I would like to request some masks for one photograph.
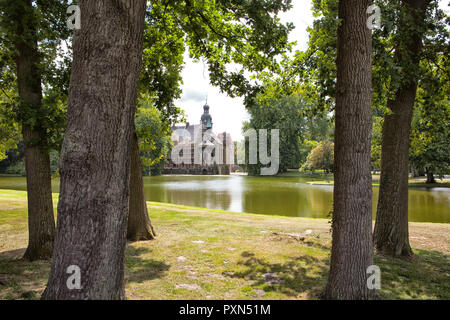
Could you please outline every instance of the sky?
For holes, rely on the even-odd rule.
[[[213,123],[213,131],[217,133],[226,131],[231,134],[233,140],[241,140],[242,136],[241,130],[243,122],[249,119],[249,115],[246,111],[241,98],[230,98],[225,94],[221,93],[219,89],[210,85],[209,80],[207,66],[203,62],[195,63],[186,54],[185,59],[186,63],[182,74],[184,83],[182,86],[183,93],[180,99],[175,102],[177,106],[185,111],[186,119],[190,124],[198,124],[203,111],[203,107],[207,96]],[[289,41],[297,41],[297,46],[293,49],[305,50],[307,45],[308,37],[306,30],[308,26],[312,25],[313,19],[311,12],[311,0],[293,0],[293,8],[289,11],[281,14],[280,18],[283,23],[290,22],[294,24],[295,28],[290,34]],[[448,13],[448,4],[446,0],[440,0],[440,7]]]
[[[186,119],[190,124],[198,124],[203,111],[203,107],[207,96],[213,123],[213,131],[217,133],[226,131],[231,134],[233,140],[240,140],[242,136],[241,131],[242,123],[250,118],[244,107],[242,98],[230,98],[225,94],[220,92],[219,88],[210,85],[207,67],[203,62],[195,63],[185,54],[185,60],[186,64],[182,73],[183,81],[182,89],[183,93],[180,99],[175,102],[176,105],[185,111]],[[294,23],[295,28],[290,34],[289,41],[297,41],[297,46],[293,49],[305,49],[307,43],[308,37],[306,30],[307,26],[312,24],[313,18],[311,14],[310,7],[311,1],[307,0],[294,0],[292,9],[288,12],[281,14],[280,18],[283,23],[290,22]]]

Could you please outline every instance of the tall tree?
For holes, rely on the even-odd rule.
[[[50,159],[49,154],[38,145],[32,145],[34,140],[46,140],[44,130],[39,124],[34,126],[24,123],[22,126],[27,184],[29,241],[24,257],[30,260],[50,258],[52,253],[55,234],[55,227],[51,189]],[[31,0],[26,1],[19,1],[16,11],[18,20],[23,20],[17,26],[17,36],[16,47],[18,54],[16,58],[17,81],[19,94],[25,106],[39,110],[42,100],[41,77],[39,69],[39,56],[37,40],[37,17]]]
[[[132,140],[131,153],[130,184],[129,215],[127,233],[127,240],[132,241],[151,240],[155,238],[156,234],[149,217],[145,199],[142,172],[143,172],[142,165],[144,163],[148,167],[159,163],[168,152],[171,144],[171,140],[167,120],[162,118],[162,114],[153,104],[148,95],[142,95],[138,101],[138,109],[136,110],[134,135]]]
[[[377,251],[390,255],[408,257],[413,254],[409,241],[408,218],[408,187],[409,165],[409,142],[412,118],[418,83],[418,72],[421,52],[423,48],[423,38],[426,31],[426,10],[432,0],[402,0],[399,17],[397,39],[398,41],[394,56],[394,63],[402,68],[402,74],[398,75],[403,79],[400,83],[393,83],[396,87],[390,91],[395,92],[392,98],[388,98],[387,105],[390,112],[385,115],[382,134],[381,167],[380,185],[374,236],[374,244]]]
[[[59,76],[54,74],[50,77],[46,75],[56,65],[50,61],[56,56],[56,48],[60,40],[67,36],[67,32],[61,31],[61,23],[57,21],[63,21],[64,1],[41,1],[21,0],[15,1],[5,0],[0,3],[0,32],[1,44],[0,62],[2,90],[5,82],[10,89],[12,83],[16,84],[18,90],[13,90],[8,102],[2,101],[11,116],[8,121],[18,123],[21,127],[24,145],[24,149],[27,185],[29,242],[24,257],[29,260],[44,259],[50,258],[52,253],[55,234],[55,226],[52,199],[49,151],[52,144],[51,131],[55,131],[58,116],[54,117],[55,113],[53,107],[58,104],[48,102],[57,96],[59,88],[51,89],[46,88],[47,94],[44,102],[43,95],[43,85],[48,85]],[[52,99],[48,94],[53,90]]]
[[[176,121],[181,110],[174,106],[174,100],[181,95],[181,73],[183,61],[183,55],[185,48],[182,29],[178,27],[174,16],[170,14],[171,6],[163,1],[155,1],[147,7],[144,40],[143,63],[140,78],[139,92],[147,98],[151,96],[152,103],[156,105],[167,122],[171,123]],[[129,214],[127,232],[128,241],[153,240],[156,234],[150,220],[146,204],[142,174],[142,162],[140,157],[139,136],[134,135],[132,140],[130,184]],[[145,130],[141,126],[138,130]]]
[[[79,4],[81,11],[81,29],[75,31],[73,46],[74,55],[70,85],[67,128],[61,155],[61,186],[58,213],[57,235],[49,280],[42,299],[124,299],[124,260],[128,211],[131,140],[141,62],[146,0],[113,1],[103,0],[80,0]],[[67,286],[68,272],[75,272],[74,277],[80,276],[81,287]]]
[[[372,95],[371,80],[372,47],[371,38],[371,32],[366,25],[367,17],[366,10],[372,4],[370,0],[339,1],[338,15],[341,20],[338,30],[337,72],[335,122],[335,173],[333,214],[332,223],[332,246],[330,270],[325,296],[329,299],[368,299],[372,297],[372,292],[368,289],[366,270],[373,262],[372,233],[372,187],[370,165],[371,119],[371,99]]]
[[[373,97],[374,117],[386,115],[383,132],[384,157],[380,190],[375,237],[376,246],[379,250],[389,254],[409,256],[412,252],[408,243],[407,205],[408,154],[410,122],[416,86],[425,88],[429,82],[435,81],[434,77],[427,79],[419,68],[417,57],[424,63],[423,69],[442,68],[434,66],[448,51],[449,44],[448,17],[439,8],[439,0],[394,0],[390,1],[378,0],[374,3],[381,7],[382,19],[381,27],[374,30],[372,35],[374,52],[373,67]],[[286,65],[283,79],[291,88],[296,75],[302,79],[302,85],[317,104],[322,107],[333,108],[336,85],[336,66],[332,63],[335,59],[337,46],[335,34],[339,21],[337,17],[337,0],[313,0],[313,11],[316,18],[311,29],[308,49],[304,52],[298,52],[294,60]]]

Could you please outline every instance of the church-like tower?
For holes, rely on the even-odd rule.
[[[209,115],[209,110],[210,108],[208,104],[207,103],[203,106],[204,112],[201,117],[202,133],[203,133],[207,130],[212,130],[213,123],[212,122],[212,118],[210,114]]]

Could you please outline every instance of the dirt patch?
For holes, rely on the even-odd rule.
[[[175,289],[184,289],[193,291],[194,290],[201,290],[201,287],[199,285],[195,284],[177,284],[175,287]]]

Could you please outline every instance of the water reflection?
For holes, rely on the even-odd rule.
[[[144,178],[146,198],[150,201],[162,202],[241,212],[317,218],[327,218],[332,208],[333,186],[308,185],[305,179],[294,177],[276,177],[214,176],[164,176],[160,177],[148,177]],[[450,189],[440,188],[445,190],[430,191],[417,189],[409,189],[409,211],[410,221],[450,223],[450,213],[448,209],[450,202]],[[375,216],[378,193],[378,188],[373,189],[373,212]]]

